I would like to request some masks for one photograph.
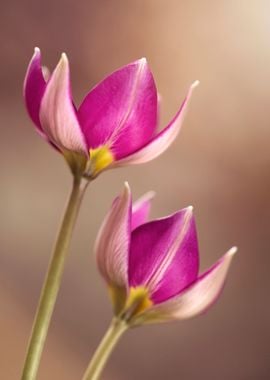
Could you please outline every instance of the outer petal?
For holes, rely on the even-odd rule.
[[[88,156],[88,150],[77,118],[76,111],[72,102],[71,95],[69,72],[69,66],[68,59],[64,53],[61,58],[49,81],[41,102],[40,111],[40,120],[43,130],[51,141],[62,151],[68,150],[84,154]]]
[[[184,319],[192,317],[203,312],[211,306],[216,301],[222,290],[231,261],[237,249],[233,247],[211,268],[205,273],[200,276],[196,282],[178,295],[167,301],[153,307],[146,316],[146,320],[151,321],[157,320],[164,321],[178,319]]]
[[[39,116],[40,105],[46,86],[46,82],[43,75],[41,64],[41,54],[39,48],[35,48],[34,54],[29,64],[25,78],[24,83],[23,91],[26,107],[30,117],[34,123],[37,127],[39,132],[44,136],[41,126]]]
[[[153,77],[145,58],[143,58],[116,71],[106,78],[100,83],[86,96],[79,109],[78,116],[89,148],[95,148],[104,145],[108,146],[112,151],[117,160],[138,149],[149,141],[153,135],[157,125],[157,95],[156,88]]]
[[[142,224],[144,224],[148,219],[150,211],[151,205],[151,201],[155,194],[153,191],[147,193],[136,201],[133,205],[132,210],[132,218],[131,229],[133,230]]]
[[[158,303],[173,296],[196,279],[198,271],[198,251],[196,234],[192,212],[192,208],[189,207],[171,216],[144,224],[132,232],[129,262],[129,283],[131,287],[142,286],[147,287],[151,299],[154,303]]]
[[[115,200],[99,231],[95,246],[95,252],[96,254],[98,267],[102,275],[109,285],[116,287],[127,286],[128,256],[130,242],[131,224],[131,194],[128,184],[126,183],[123,193]]]
[[[144,163],[150,161],[154,159],[163,153],[173,142],[176,138],[181,128],[187,108],[190,99],[194,88],[198,85],[199,81],[195,81],[191,86],[186,97],[179,110],[173,119],[166,128],[165,128],[159,133],[148,143],[143,147],[132,154],[117,161],[113,165],[114,167],[135,164],[139,164]]]

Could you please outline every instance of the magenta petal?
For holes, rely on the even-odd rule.
[[[191,206],[171,216],[144,224],[132,232],[129,262],[129,282],[130,286],[146,286],[150,292],[151,298],[156,303],[173,296],[196,279],[198,271],[198,253],[197,240],[193,216]]]
[[[155,194],[154,192],[148,192],[134,203],[132,209],[132,220],[131,229],[133,230],[142,224],[148,221],[148,219],[150,212],[151,205],[151,201]]]
[[[186,223],[188,223],[187,227],[182,227],[187,229],[181,242],[167,270],[155,289],[151,297],[153,302],[157,304],[168,299],[176,294],[195,280],[197,276],[199,268],[199,253],[195,221],[193,217]]]
[[[131,225],[131,194],[128,184],[126,183],[123,193],[114,201],[109,212],[106,217],[99,231],[95,246],[95,252],[96,254],[98,267],[102,275],[108,284],[119,287],[123,286],[127,287],[128,259],[128,255],[130,243]]]
[[[236,252],[236,248],[234,247],[226,253],[215,265],[199,277],[196,282],[186,289],[167,301],[153,307],[151,313],[157,318],[164,321],[168,320],[189,318],[199,314],[205,311],[216,301],[222,290],[226,279],[227,273],[231,263],[233,256]]]
[[[145,59],[143,58],[120,69],[111,74],[90,91],[80,106],[78,113],[79,120],[89,148],[94,148],[106,144],[112,151],[117,160],[122,158],[138,149],[150,140],[155,130],[157,122],[157,95],[156,88],[152,74]]]
[[[191,86],[186,97],[179,110],[171,122],[147,144],[133,153],[115,162],[112,166],[116,167],[134,164],[139,164],[144,163],[150,161],[154,159],[163,153],[173,143],[177,136],[181,128],[187,108],[190,99],[194,88],[198,85],[199,81],[195,81]]]
[[[70,83],[69,63],[66,55],[63,54],[48,83],[41,102],[39,115],[42,128],[52,143],[54,144],[62,151],[68,150],[80,153],[88,156],[88,151],[85,140],[78,121],[75,108],[72,101]]]
[[[35,47],[35,51],[33,56],[28,67],[24,82],[24,86],[23,91],[27,110],[29,115],[41,134],[44,135],[41,126],[39,116],[40,105],[46,86],[46,82],[43,75],[41,64],[41,54],[39,49]]]

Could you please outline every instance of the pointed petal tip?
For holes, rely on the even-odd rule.
[[[146,57],[141,57],[141,58],[135,61],[134,64],[139,66],[140,67],[146,66],[147,68],[148,64]]]
[[[188,93],[186,98],[187,102],[190,98],[192,94],[194,89],[199,86],[200,83],[199,80],[197,80],[193,82],[189,88]]]
[[[54,71],[55,73],[64,72],[69,69],[69,62],[66,53],[62,52],[59,60],[56,66]]]
[[[62,52],[61,56],[61,60],[66,61],[68,61],[67,54],[64,52]]]
[[[193,210],[193,206],[190,206],[183,208],[168,216],[163,219],[172,218],[180,221],[182,227],[181,227],[183,231],[187,228],[188,229],[190,228],[193,218],[194,220]],[[164,218],[159,218],[162,219]]]
[[[131,191],[128,181],[125,181],[124,184],[123,196],[130,197],[131,193]]]
[[[178,211],[179,214],[182,214],[184,212],[187,218],[190,219],[192,218],[193,214],[194,207],[191,205],[183,209]]]
[[[124,188],[128,190],[130,190],[130,187],[128,181],[125,181],[124,184]]]
[[[47,66],[42,66],[42,73],[44,78],[47,83],[50,77],[50,71]]]
[[[149,221],[149,215],[151,210],[151,206],[152,200],[156,193],[153,191],[148,191],[148,192],[144,194],[132,204],[132,223],[131,228],[132,226],[132,231],[134,230],[141,225]]]
[[[156,195],[156,192],[154,191],[148,191],[148,192],[141,196],[133,205],[133,211],[137,210],[137,207],[139,207],[144,203],[151,201]]]
[[[61,55],[60,59],[57,66],[59,67],[63,66],[61,67],[66,68],[69,66],[69,63],[67,55],[64,51]]]
[[[151,190],[147,192],[144,197],[145,197],[144,199],[150,200],[154,198],[156,196],[156,192],[152,190]]]
[[[39,118],[40,103],[44,93],[46,85],[46,83],[42,74],[41,63],[41,53],[39,48],[35,46],[34,52],[28,65],[24,80],[23,87],[23,95],[25,100],[25,104],[29,115],[32,120],[36,126],[40,134],[47,140],[42,130]]]
[[[238,250],[239,249],[235,246],[233,247],[227,252],[227,256],[231,256],[231,257],[235,255]]]
[[[162,217],[157,220],[163,220],[165,219],[176,218],[174,217],[182,219],[183,215],[187,223],[189,223],[193,217],[193,206],[187,206],[189,207],[182,208],[174,212],[173,213],[163,217]]]
[[[191,89],[193,89],[197,87],[200,83],[200,81],[199,80],[195,80],[191,85]]]
[[[34,50],[34,52],[31,59],[30,63],[28,67],[35,61],[41,60],[41,52],[39,48],[37,47],[35,47]]]

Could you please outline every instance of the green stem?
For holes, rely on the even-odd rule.
[[[82,380],[98,380],[103,369],[110,355],[123,333],[127,330],[128,326],[124,320],[114,318],[110,326],[97,349],[84,375]]]
[[[39,365],[47,334],[52,314],[60,286],[66,257],[68,252],[73,230],[83,195],[87,186],[86,180],[74,177],[73,186],[67,205],[66,209],[58,235],[52,257],[44,283],[39,302],[30,338],[21,380],[35,380],[36,378]]]

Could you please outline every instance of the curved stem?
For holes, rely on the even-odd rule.
[[[87,181],[83,179],[74,177],[73,186],[66,208],[55,245],[52,257],[44,283],[39,302],[30,338],[22,376],[22,380],[32,380],[36,379],[38,369],[48,330],[52,314],[60,286],[66,257],[68,252],[73,230],[83,195],[87,186]]]
[[[113,319],[113,320],[101,342],[96,351],[84,375],[82,380],[98,380],[103,369],[110,355],[123,333],[127,330],[128,326],[124,320],[117,319]]]

